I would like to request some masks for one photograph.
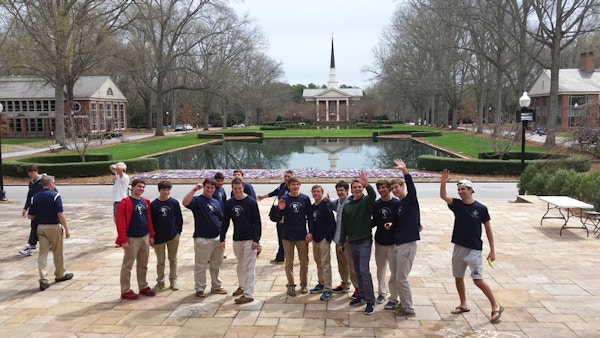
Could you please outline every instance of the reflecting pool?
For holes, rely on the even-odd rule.
[[[168,153],[157,156],[160,169],[210,169],[233,168],[256,169],[381,169],[393,167],[393,159],[402,158],[409,168],[416,168],[416,160],[418,156],[428,154],[447,157],[455,157],[451,154],[410,139],[399,139],[341,138],[308,138],[306,139],[268,139],[244,141],[236,140],[207,144]]]

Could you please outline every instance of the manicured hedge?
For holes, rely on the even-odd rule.
[[[468,159],[458,158],[440,157],[432,155],[422,155],[417,158],[417,165],[419,169],[431,171],[440,171],[444,169],[448,169],[452,172],[467,174],[494,175],[521,175],[521,160],[496,160]],[[591,160],[580,156],[572,156],[566,159],[546,160],[535,160],[525,161],[525,166],[535,163],[541,163],[547,165],[559,163],[565,167],[570,168],[578,172],[585,172],[591,170]]]
[[[440,131],[428,131],[406,130],[396,130],[388,131],[384,130],[382,131],[374,131],[373,133],[373,137],[377,137],[387,135],[403,135],[410,134],[412,138],[413,137],[431,137],[442,136],[442,132]]]
[[[563,154],[538,153],[532,152],[526,152],[524,156],[525,160],[548,159],[560,159],[569,157],[569,155]],[[504,155],[503,160],[517,159],[521,160],[521,152],[509,152]],[[495,154],[481,152],[477,155],[479,159],[499,159],[499,155]]]
[[[32,156],[12,161],[7,161],[3,163],[3,172],[5,176],[22,177],[26,176],[26,169],[28,165],[33,163],[37,164],[40,172],[49,174],[60,178],[65,177],[92,177],[110,174],[109,167],[115,161],[106,160],[108,161],[72,162],[60,162],[60,157],[68,158],[71,156],[58,156],[54,157]],[[158,169],[158,160],[155,158],[140,158],[126,161],[128,173],[143,172],[152,171]],[[54,163],[49,163],[45,160],[54,158]],[[106,157],[112,157],[109,155],[103,155]]]
[[[600,210],[600,171],[579,172],[561,165],[550,165],[538,163],[528,166],[521,176],[518,184],[519,194],[540,195],[549,195],[568,196],[594,205],[596,210]]]
[[[205,133],[207,134],[201,133],[199,134],[197,134],[197,138],[200,139],[223,139],[225,138],[224,134],[211,134]]]

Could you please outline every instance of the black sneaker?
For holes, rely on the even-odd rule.
[[[354,298],[349,302],[349,306],[350,305],[356,306],[361,304],[365,302],[365,300],[359,297],[355,298]]]
[[[366,315],[370,315],[374,313],[374,304],[367,304],[365,309],[364,312]]]
[[[55,278],[55,282],[61,282],[69,280],[73,278],[73,273],[66,273],[63,277],[57,278]]]
[[[41,282],[40,281],[39,286],[40,291],[43,291],[47,289],[51,286],[48,282]]]
[[[348,288],[344,288],[342,285],[338,285],[338,286],[332,289],[332,292],[337,293],[348,292],[351,290],[347,287]]]

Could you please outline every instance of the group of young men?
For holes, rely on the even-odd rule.
[[[383,304],[388,296],[384,309],[394,310],[395,315],[409,317],[416,316],[408,277],[415,259],[421,230],[420,209],[413,180],[403,161],[395,160],[395,168],[402,172],[401,178],[377,180],[376,185],[380,198],[376,200],[376,194],[364,172],[349,185],[342,180],[336,184],[337,199],[330,200],[319,184],[311,188],[312,200],[300,191],[301,181],[288,169],[281,185],[269,194],[258,196],[258,200],[278,195],[277,231],[280,247],[272,263],[283,263],[287,280],[287,296],[296,297],[293,269],[296,251],[300,262],[300,293],[321,293],[320,299],[327,302],[335,292],[349,292],[351,283],[355,289],[349,305],[367,304],[363,312],[368,315],[374,313],[375,303]],[[126,165],[121,162],[109,167],[116,177],[113,190],[114,218],[117,230],[116,245],[124,249],[120,278],[122,299],[136,300],[140,295],[153,296],[165,287],[165,265],[168,257],[170,290],[177,290],[177,252],[183,225],[183,219],[179,202],[170,196],[172,185],[167,181],[158,182],[159,197],[152,202],[142,196],[146,185],[143,180],[133,179],[129,193]],[[261,217],[254,188],[243,180],[243,171],[235,170],[231,198],[227,199],[223,188],[224,176],[220,173],[197,184],[183,197],[182,204],[192,211],[194,218],[195,296],[206,297],[207,288],[206,273],[208,269],[211,279],[211,293],[227,294],[219,275],[229,226],[233,222],[233,250],[237,260],[238,287],[233,294],[238,305],[254,301],[255,268],[261,237]],[[485,229],[490,248],[487,259],[491,264],[496,258],[488,208],[473,199],[473,184],[465,179],[457,183],[459,199],[447,196],[446,183],[450,181],[449,171],[445,170],[441,174],[440,195],[455,215],[452,239],[454,246],[452,268],[460,303],[451,313],[458,314],[470,311],[467,304],[464,277],[467,266],[476,286],[480,288],[489,300],[492,308],[491,323],[498,322],[504,309],[495,299],[491,290],[482,278],[482,223]],[[32,167],[30,195],[22,213],[32,219],[32,228],[27,255],[40,237],[40,291],[50,286],[47,280],[45,262],[50,245],[54,254],[56,282],[72,279],[73,274],[65,272],[62,256],[62,236],[70,237],[60,197],[56,191],[53,177],[45,175],[38,179],[37,167]],[[157,283],[151,289],[146,279],[150,246],[155,248],[157,259]],[[312,242],[313,256],[317,266],[318,285],[308,290],[308,244]],[[376,298],[369,266],[373,241],[372,228],[375,228],[375,258],[377,269],[378,289]],[[331,242],[336,243],[335,250],[342,284],[332,287]],[[135,262],[139,294],[130,287],[131,270]],[[39,179],[42,192],[33,190]],[[388,265],[391,273],[386,284]]]

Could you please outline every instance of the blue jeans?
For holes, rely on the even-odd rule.
[[[369,265],[371,256],[372,244],[373,240],[370,238],[350,242],[350,246],[352,259],[354,265],[359,286],[359,297],[366,300],[367,303],[373,305],[375,302],[373,283]]]

